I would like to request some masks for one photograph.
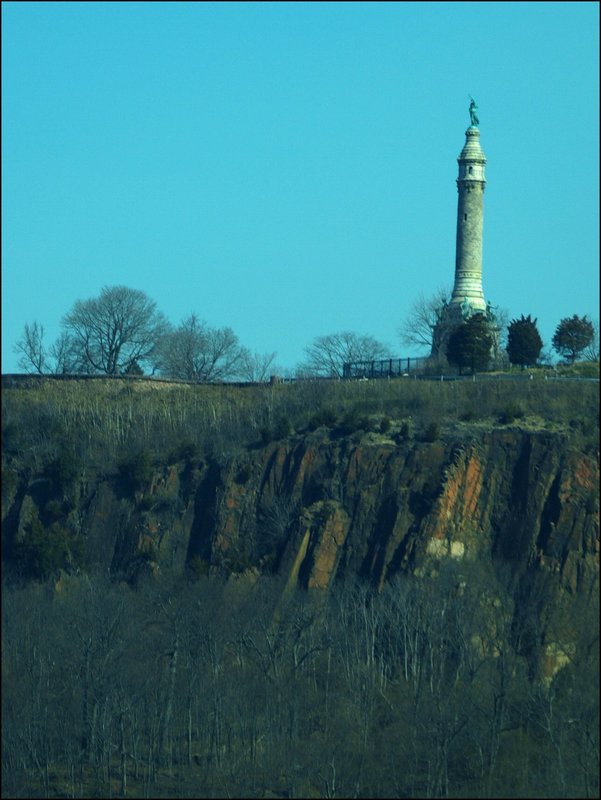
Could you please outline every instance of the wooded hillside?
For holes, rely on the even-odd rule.
[[[115,379],[60,381],[45,379],[3,390],[3,641],[3,796],[246,797],[545,797],[599,795],[598,605],[599,487],[598,386],[533,378],[442,382],[409,380],[350,382],[317,381],[245,387],[178,385]]]

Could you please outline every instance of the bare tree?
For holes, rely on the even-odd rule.
[[[596,320],[592,320],[593,332],[593,338],[590,343],[583,352],[583,356],[584,360],[599,361],[599,356],[600,352],[599,347],[600,338],[599,331],[599,322]]]
[[[425,297],[422,293],[413,304],[407,316],[399,329],[400,338],[403,345],[412,345],[431,350],[433,342],[433,331],[440,319],[441,309],[448,304],[452,293],[449,287],[440,287],[429,297]]]
[[[270,370],[277,354],[274,350],[274,352],[261,354],[257,353],[252,353],[244,348],[242,352],[240,374],[243,379],[252,382],[263,382],[267,380],[270,374]]]
[[[301,366],[301,370],[310,374],[331,377],[343,377],[343,363],[362,361],[370,361],[390,357],[390,351],[388,347],[370,336],[347,331],[339,333],[316,337],[311,345],[304,348],[308,360]]]
[[[50,349],[50,355],[54,362],[52,370],[54,374],[77,373],[86,373],[89,369],[84,353],[77,347],[77,343],[74,337],[64,330],[57,339]]]
[[[510,316],[508,310],[504,308],[497,307],[494,312],[493,326],[497,328],[498,335],[493,337],[493,348],[492,350],[493,360],[501,365],[508,360],[507,354],[508,336],[508,330],[510,322]]]
[[[166,329],[166,322],[163,316],[156,308],[156,304],[141,291],[121,286],[103,288],[99,297],[83,301],[76,301],[71,311],[63,317],[62,324],[68,335],[78,362],[83,362],[88,371],[114,375],[128,370],[134,362],[148,361],[154,353],[158,342]]]
[[[399,329],[400,340],[403,345],[412,345],[422,348],[427,348],[432,357],[444,358],[449,337],[453,329],[462,319],[457,316],[458,308],[449,306],[452,290],[446,287],[439,287],[431,297],[425,297],[422,293],[414,303]],[[487,308],[487,315],[492,331],[496,330],[493,340],[493,360],[498,361],[506,360],[505,350],[507,343],[507,326],[509,322],[509,315],[506,309],[494,307],[494,313]]]
[[[18,361],[18,365],[28,373],[32,373],[43,374],[47,366],[47,361],[45,348],[43,343],[44,331],[44,327],[35,320],[31,325],[25,324],[23,335],[14,347],[14,352],[21,355]]]
[[[238,338],[231,328],[212,328],[198,318],[195,313],[191,313],[178,328],[164,336],[160,349],[159,367],[166,376],[199,381],[216,381],[230,379],[239,374],[243,367],[244,349],[240,346]]]

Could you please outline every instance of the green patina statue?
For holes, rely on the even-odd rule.
[[[470,96],[470,103],[469,110],[471,121],[471,125],[477,127],[479,124],[478,111],[478,107],[474,99]]]
[[[487,319],[492,322],[496,322],[496,314],[494,313],[498,306],[492,306],[490,300],[487,301],[486,312]]]

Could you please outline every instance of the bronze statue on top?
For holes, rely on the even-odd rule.
[[[470,103],[469,110],[471,121],[471,125],[475,127],[479,125],[478,111],[478,107],[474,99],[470,96]]]

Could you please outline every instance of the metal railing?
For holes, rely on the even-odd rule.
[[[347,362],[343,364],[343,379],[356,379],[365,378],[369,379],[378,378],[386,378],[406,375],[410,375],[423,368],[429,357],[410,357],[408,358],[395,358],[365,361]]]

